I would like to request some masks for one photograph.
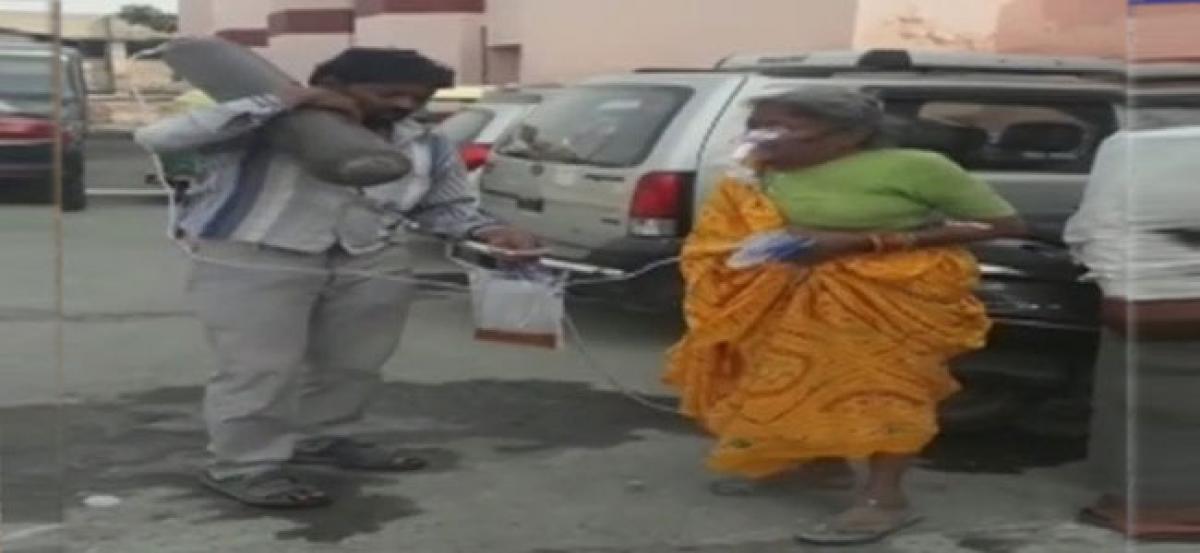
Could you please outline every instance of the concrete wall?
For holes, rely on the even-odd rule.
[[[181,34],[189,36],[199,36],[211,34],[214,28],[213,4],[211,0],[178,0],[178,9],[180,29]]]
[[[1134,12],[1134,16],[1130,25],[1130,53],[1133,58],[1148,60],[1181,60],[1200,61],[1200,4],[1171,4],[1139,7]]]
[[[212,33],[245,45],[262,54],[266,54],[268,50],[269,38],[267,23],[271,8],[270,2],[266,0],[209,0],[212,6],[213,19],[212,24]]]
[[[1143,60],[1200,59],[1200,3],[1146,5],[1129,8],[1128,0],[1011,0],[1002,11],[998,26],[998,48],[1003,51],[1092,55]]]
[[[520,31],[521,61],[521,80],[527,82],[571,81],[597,73],[625,71],[642,66],[672,66],[705,67],[735,52],[782,50],[790,51],[818,48],[846,48],[852,40],[857,3],[852,0],[737,0],[693,0],[521,0],[522,8],[506,26]],[[494,0],[489,10],[501,10],[513,0]]]
[[[481,82],[483,65],[483,47],[481,35],[483,15],[476,13],[424,13],[404,14],[388,13],[359,18],[356,22],[355,35],[355,44],[361,46],[391,47],[415,49],[432,58],[456,68],[459,82],[463,84],[477,84]]]
[[[642,66],[705,67],[735,52],[890,47],[1123,57],[1132,45],[1132,55],[1146,60],[1200,56],[1200,4],[1152,5],[1129,9],[1127,0],[487,0],[290,0],[181,0],[182,28],[189,33],[219,32],[266,44],[269,16],[283,12],[355,9],[352,32],[314,31],[308,23],[271,36],[265,52],[293,75],[304,78],[314,64],[350,44],[415,48],[459,69],[461,83],[568,82],[598,73],[625,71]]]
[[[269,45],[267,52],[269,58],[298,81],[306,81],[316,64],[323,62],[351,45],[354,31],[354,0],[270,0],[271,11],[268,17]]]

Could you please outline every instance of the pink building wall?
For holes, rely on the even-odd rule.
[[[358,18],[356,25],[356,44],[362,46],[409,48],[419,50],[428,56],[456,68],[459,82],[470,84],[482,83],[483,71],[482,13],[426,13],[422,14],[384,14]]]
[[[997,25],[1003,8],[1012,0],[860,0],[853,44],[856,48],[912,48],[933,50],[992,51],[996,46]]]
[[[352,44],[355,22],[354,0],[268,0],[272,10],[268,18],[269,44],[267,55],[282,69],[300,81],[306,81],[315,66]]]
[[[490,0],[489,5],[489,40],[492,46],[520,49],[520,79],[525,82],[570,81],[598,73],[624,71],[647,66],[706,67],[735,52],[846,48],[852,39],[857,8],[856,1],[798,0],[562,0]]]
[[[595,74],[651,66],[704,67],[737,52],[887,47],[1123,57],[1128,54],[1137,59],[1200,58],[1200,4],[1153,5],[1129,9],[1126,0],[181,0],[182,29],[189,34],[214,32],[259,48],[299,79],[307,76],[313,64],[352,44],[418,49],[458,69],[461,83],[567,82]]]

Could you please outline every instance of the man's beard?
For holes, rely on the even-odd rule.
[[[372,113],[367,115],[364,120],[364,125],[370,128],[389,128],[411,116],[414,112],[410,110],[393,109]]]

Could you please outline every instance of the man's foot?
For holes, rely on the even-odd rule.
[[[906,503],[900,503],[893,505],[885,505],[875,500],[867,500],[827,521],[805,528],[796,535],[797,542],[819,545],[861,545],[877,543],[887,537],[922,522],[922,517],[914,513]]]
[[[290,462],[294,464],[331,466],[345,470],[381,472],[407,472],[420,470],[429,466],[426,460],[416,457],[405,456],[393,450],[379,446],[371,442],[346,438],[331,438],[305,441],[298,445]]]
[[[248,506],[267,509],[301,509],[323,507],[331,504],[332,500],[325,492],[314,486],[300,481],[283,471],[275,470],[257,474],[218,478],[206,470],[199,477],[200,483],[210,490]]]

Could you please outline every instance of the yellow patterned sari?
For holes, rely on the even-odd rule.
[[[685,308],[689,332],[670,352],[666,381],[682,394],[682,410],[719,439],[709,461],[712,469],[754,478],[771,476],[817,458],[861,458],[879,453],[914,454],[926,446],[937,433],[936,406],[959,389],[946,364],[951,358],[983,346],[990,326],[984,308],[971,292],[979,277],[974,258],[962,248],[939,248],[892,254],[849,257],[805,268],[787,264],[771,264],[747,270],[728,269],[724,262],[740,242],[755,233],[783,228],[786,222],[772,201],[757,188],[726,180],[710,199],[683,251],[682,269],[687,287]]]

